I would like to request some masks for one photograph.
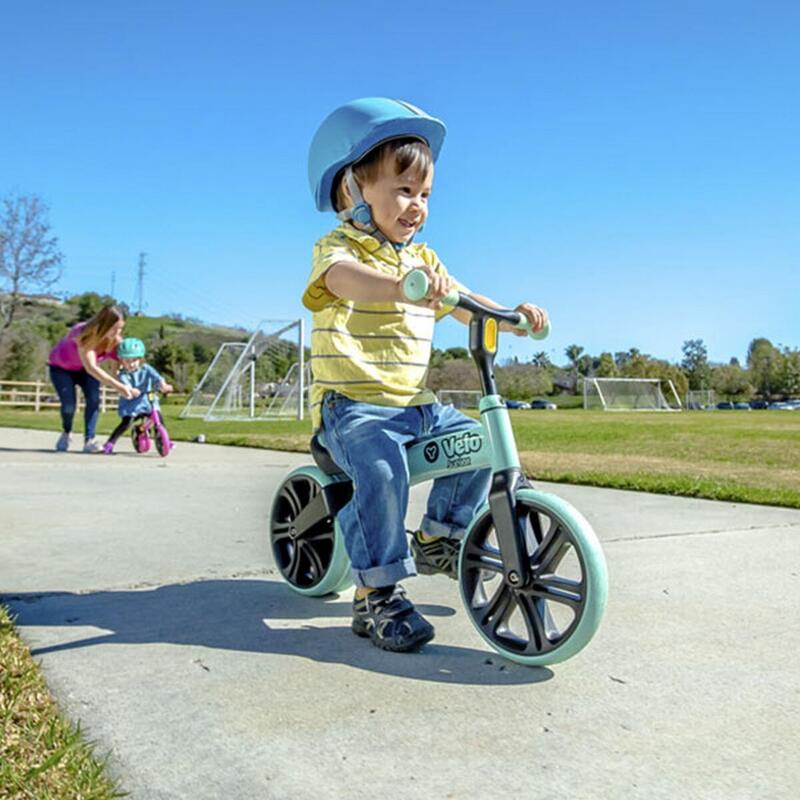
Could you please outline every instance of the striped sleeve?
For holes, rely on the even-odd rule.
[[[325,274],[331,266],[340,261],[359,261],[358,255],[347,243],[343,238],[332,234],[325,237],[315,244],[312,259],[312,270],[302,300],[304,307],[313,312],[320,311],[328,305],[340,300],[328,290],[325,281]]]

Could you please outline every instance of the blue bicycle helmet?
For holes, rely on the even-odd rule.
[[[117,357],[126,359],[143,358],[146,352],[145,344],[141,339],[134,337],[125,337],[120,343],[117,348]]]
[[[309,183],[318,211],[334,210],[332,195],[335,177],[344,168],[356,162],[376,146],[387,140],[404,137],[416,137],[426,142],[436,162],[446,133],[445,123],[407,102],[386,98],[373,97],[355,100],[338,108],[323,121],[316,133],[310,146],[308,166]]]

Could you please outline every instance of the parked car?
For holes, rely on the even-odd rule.
[[[530,409],[557,410],[557,406],[554,402],[539,399],[531,401],[530,405]]]
[[[768,401],[764,400],[753,400],[749,402],[752,409],[768,409],[769,405]]]
[[[734,403],[730,401],[721,401],[717,403],[716,408],[720,410],[730,410],[734,409]]]
[[[788,402],[776,401],[770,403],[768,407],[771,410],[778,410],[793,411],[797,407]]]
[[[529,403],[523,401],[513,400],[506,400],[506,405],[508,409],[528,409],[531,407]]]
[[[734,409],[739,410],[752,410],[750,404],[747,402],[734,402]]]

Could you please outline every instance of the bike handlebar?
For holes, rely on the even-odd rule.
[[[519,312],[508,309],[500,309],[492,308],[454,289],[441,299],[442,303],[450,306],[462,308],[468,311],[480,313],[508,323],[527,332],[530,337],[537,340],[545,339],[552,329],[549,321],[545,323],[541,330],[535,332],[526,316]],[[408,272],[402,282],[402,288],[405,298],[411,302],[418,302],[426,297],[429,287],[429,281],[427,273],[421,269],[415,269]]]

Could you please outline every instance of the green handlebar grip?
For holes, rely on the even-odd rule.
[[[418,269],[414,269],[407,273],[402,282],[402,288],[405,298],[411,302],[416,302],[425,298],[427,294],[429,286],[429,281],[427,275],[424,270]]]
[[[515,326],[526,331],[530,337],[536,340],[542,340],[549,336],[551,332],[551,324],[549,319],[545,324],[538,332],[534,332],[530,323],[525,315],[521,315],[520,322]]]
[[[428,292],[429,286],[429,280],[426,272],[421,269],[414,269],[407,273],[402,282],[402,287],[403,293],[406,299],[411,302],[417,302],[425,298]],[[459,291],[454,289],[440,300],[444,305],[457,306],[459,297]]]

